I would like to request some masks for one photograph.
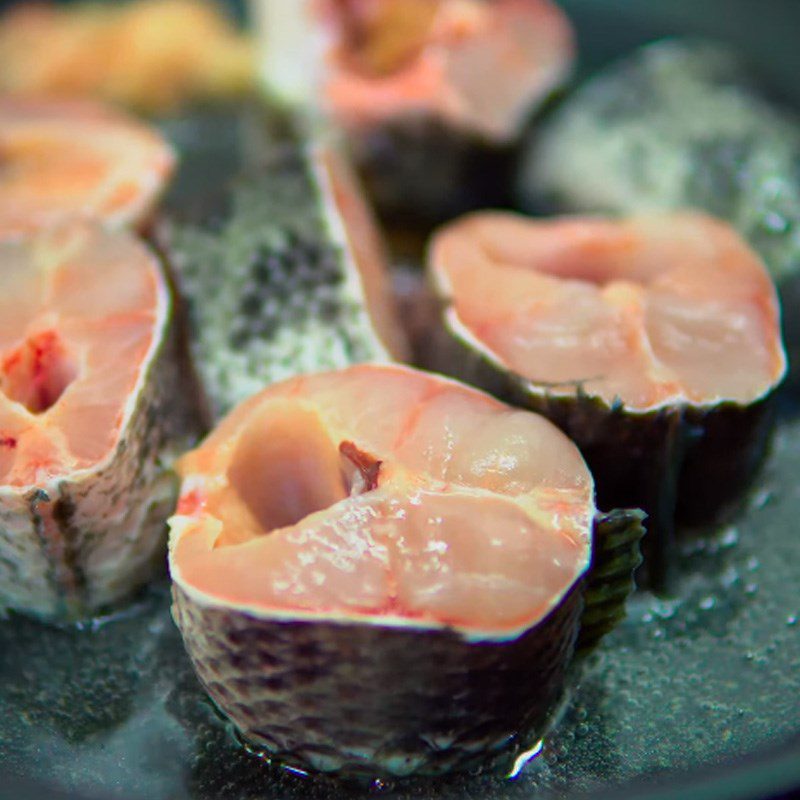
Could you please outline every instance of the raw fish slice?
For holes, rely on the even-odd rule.
[[[749,481],[765,449],[770,418],[768,402],[787,370],[776,291],[761,260],[727,224],[697,212],[618,220],[579,217],[536,220],[510,214],[486,212],[456,221],[436,234],[429,253],[429,273],[442,306],[442,334],[433,364],[550,417],[580,446],[597,480],[599,503],[606,507],[641,507],[651,515],[649,547],[658,551],[650,567],[660,573],[675,512],[683,523],[704,524],[722,515]]]
[[[129,234],[77,224],[29,239],[0,243],[0,530],[0,603],[47,618],[86,615],[122,598],[149,577],[164,550],[164,523],[173,506],[176,487],[168,468],[172,456],[192,431],[192,399],[181,384],[171,320],[171,298],[158,261],[148,249]]]
[[[181,459],[182,491],[177,513],[171,520],[170,567],[174,585],[174,615],[198,674],[215,701],[248,740],[297,768],[371,776],[434,774],[478,764],[532,729],[540,734],[560,693],[576,639],[583,600],[582,579],[591,561],[595,511],[592,479],[576,447],[544,418],[505,406],[486,395],[446,379],[398,366],[362,365],[339,371],[303,376],[275,385],[241,404],[224,419],[200,447]],[[603,635],[621,607],[601,608],[589,638]]]
[[[154,130],[117,112],[99,105],[81,101],[26,99],[0,96],[0,240],[30,235],[47,228],[76,220],[97,220],[111,227],[136,226],[143,224],[169,179],[176,159],[172,149]]]

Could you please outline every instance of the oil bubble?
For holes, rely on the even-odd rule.
[[[752,508],[757,509],[762,509],[773,499],[773,492],[768,489],[763,489],[757,492],[756,492],[752,499]]]

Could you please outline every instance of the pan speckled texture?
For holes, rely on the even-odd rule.
[[[121,615],[78,629],[47,628],[15,616],[0,624],[0,790],[19,800],[50,796],[50,786],[73,799],[124,797],[130,800],[337,800],[344,797],[406,800],[522,800],[599,793],[601,797],[646,796],[657,790],[659,800],[692,796],[702,778],[706,798],[774,794],[800,778],[800,698],[797,673],[800,654],[800,538],[796,534],[800,503],[800,397],[782,392],[777,438],[744,510],[714,537],[686,543],[677,561],[674,595],[662,600],[642,592],[631,605],[628,619],[600,645],[552,736],[514,782],[499,774],[390,786],[383,791],[343,791],[339,784],[289,774],[249,755],[218,716],[195,677],[170,614],[167,581],[160,582]],[[581,40],[583,68],[589,70],[656,36],[679,33],[720,35],[754,58],[776,85],[799,105],[797,36],[800,8],[795,0],[763,0],[754,16],[751,0],[562,0],[576,22]],[[188,175],[177,186],[198,202],[197,187],[208,183]],[[790,756],[762,764],[759,754],[780,749],[795,741]],[[206,155],[210,139],[194,132],[191,138]],[[216,121],[215,142],[233,129]],[[707,783],[708,769],[723,777]],[[232,149],[222,146],[222,157],[231,158]],[[175,122],[172,130],[187,132],[186,126]]]

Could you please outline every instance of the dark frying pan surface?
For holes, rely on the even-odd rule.
[[[385,788],[384,797],[510,799],[595,792],[614,797],[623,788],[662,797],[762,797],[800,779],[800,398],[785,395],[773,452],[742,514],[712,539],[686,543],[679,559],[678,580],[671,600],[642,594],[632,602],[629,619],[604,643],[595,664],[574,691],[571,702],[543,750],[513,782],[496,774]],[[0,795],[16,798],[73,797],[216,800],[332,798],[366,793],[287,774],[245,753],[228,727],[218,718],[196,682],[170,618],[167,581],[161,579],[120,615],[81,630],[48,628],[16,616],[0,623]],[[788,0],[564,0],[580,31],[584,72],[646,40],[673,33],[714,34],[737,45],[755,61],[777,94],[800,106],[800,53],[795,40],[800,28],[800,4]],[[166,127],[185,151],[184,168],[172,201],[184,209],[203,210],[204,189],[216,184],[233,168],[237,129],[212,116],[200,122],[176,121]]]

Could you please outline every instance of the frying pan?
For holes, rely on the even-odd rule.
[[[676,555],[678,580],[667,598],[640,592],[630,604],[629,617],[603,644],[596,662],[573,689],[562,716],[540,752],[513,780],[495,773],[383,787],[377,797],[508,800],[535,797],[762,798],[800,794],[800,464],[800,399],[788,390],[783,393],[779,424],[772,452],[740,516],[713,537],[684,542]],[[21,800],[32,798],[159,800],[281,800],[373,796],[377,790],[363,791],[284,772],[247,753],[212,707],[194,677],[170,617],[167,580],[162,578],[116,616],[76,628],[49,628],[13,615],[0,623],[0,796]],[[800,108],[800,1],[786,0],[562,0],[579,31],[582,76],[644,42],[674,34],[706,35],[728,42],[750,59],[768,90],[780,100]],[[221,116],[167,121],[164,127],[184,152],[184,166],[170,201],[180,211],[201,185],[218,182],[236,166],[230,156],[238,131]]]

